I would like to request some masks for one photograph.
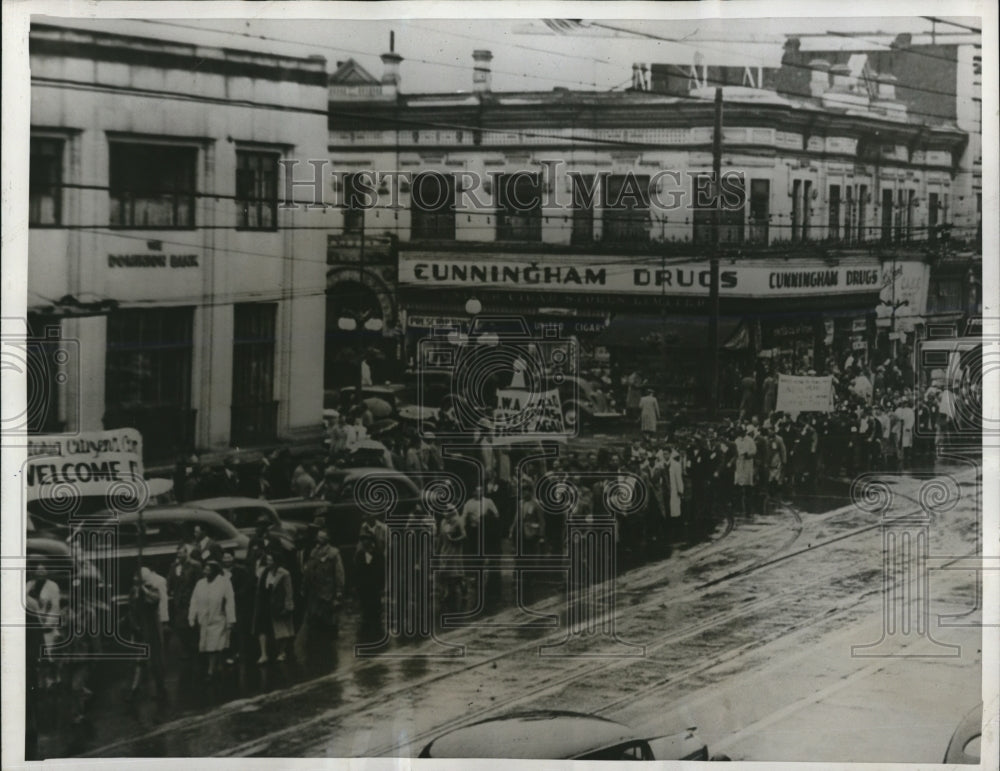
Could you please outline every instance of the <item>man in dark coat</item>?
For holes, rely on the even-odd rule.
[[[355,554],[352,579],[358,594],[360,613],[359,640],[367,642],[376,642],[382,638],[384,634],[382,615],[383,596],[385,591],[385,563],[382,550],[377,546],[373,533],[362,533],[359,542],[359,548]]]
[[[318,672],[335,662],[336,656],[334,641],[339,633],[338,618],[345,586],[345,572],[339,551],[330,544],[328,532],[321,528],[316,535],[316,543],[303,567],[301,592],[303,597],[304,619],[297,638],[298,659],[313,671]]]
[[[242,664],[252,662],[255,655],[252,650],[253,646],[252,621],[256,588],[256,575],[245,566],[236,562],[233,548],[228,548],[223,551],[222,558],[223,575],[229,579],[233,589],[236,614],[236,622],[230,638],[230,646],[227,652],[227,665],[239,660]]]
[[[168,595],[168,606],[171,630],[176,638],[180,649],[181,677],[192,677],[194,664],[196,660],[198,643],[197,631],[190,626],[188,619],[188,611],[192,594],[195,586],[202,576],[202,567],[195,553],[184,543],[177,548],[177,555],[166,576]]]

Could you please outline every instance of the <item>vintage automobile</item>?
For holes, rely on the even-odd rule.
[[[213,511],[221,515],[241,532],[249,536],[254,536],[258,521],[263,517],[268,519],[271,533],[279,538],[285,548],[291,548],[299,529],[297,525],[284,522],[269,501],[261,499],[231,496],[192,500],[186,503],[191,507]]]
[[[611,720],[578,712],[545,710],[518,712],[469,724],[446,733],[434,739],[423,748],[418,757],[423,758],[542,759],[605,760],[710,760],[707,746],[697,738],[695,728],[689,728],[680,733],[651,737]],[[724,755],[712,760],[729,760]]]
[[[946,764],[969,764],[980,765],[981,757],[981,742],[983,718],[983,705],[981,702],[964,716],[955,730],[948,744],[944,758],[942,762]]]
[[[324,519],[332,542],[345,556],[345,564],[352,555],[357,543],[364,512],[355,498],[358,483],[365,477],[373,474],[393,485],[399,512],[409,512],[421,499],[421,490],[406,474],[393,469],[377,467],[343,468],[335,472],[329,483],[334,487],[328,497],[312,501],[304,499],[286,499],[270,502],[287,524],[306,526],[320,516]]]
[[[195,525],[200,526],[203,532],[223,548],[233,548],[236,559],[245,560],[250,538],[217,512],[185,505],[147,508],[142,513],[141,554],[142,564],[163,576],[166,576],[179,544],[190,541]],[[104,511],[91,518],[99,523],[103,513],[107,525],[117,524],[117,539],[115,564],[117,579],[114,590],[115,601],[119,603],[126,601],[133,577],[139,564],[140,548],[139,513],[124,513],[117,515]],[[85,552],[86,559],[94,560],[99,556]]]

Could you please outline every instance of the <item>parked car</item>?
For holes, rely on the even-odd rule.
[[[980,765],[981,757],[981,741],[983,717],[983,704],[981,702],[964,716],[956,728],[948,744],[944,758],[942,762],[946,764],[969,764]]]
[[[245,559],[250,538],[221,515],[213,511],[184,505],[148,508],[141,513],[142,525],[142,564],[163,576],[167,575],[170,566],[175,558],[178,544],[191,541],[195,524],[199,525],[205,533],[223,548],[233,548],[236,559]],[[117,581],[114,592],[115,602],[126,601],[132,577],[138,567],[139,547],[139,513],[118,514],[116,570]],[[93,518],[99,521],[103,513],[109,523],[114,521],[115,515],[105,510]],[[84,553],[89,560],[96,555]]]
[[[216,512],[222,516],[241,532],[249,536],[254,536],[259,518],[266,517],[270,524],[271,532],[279,538],[285,548],[292,550],[299,527],[292,524],[286,524],[281,518],[274,507],[267,501],[262,499],[230,496],[199,499],[186,502],[189,506]]]
[[[334,488],[331,499],[317,501],[314,508],[303,506],[295,521],[312,522],[317,515],[325,519],[331,542],[347,555],[352,554],[357,544],[360,529],[365,512],[355,499],[358,484],[366,477],[373,474],[388,481],[393,487],[397,502],[397,512],[407,513],[421,500],[421,492],[418,486],[405,474],[394,469],[373,467],[339,469],[332,478]],[[282,511],[281,505],[290,506],[286,502],[276,503],[277,510]],[[294,516],[290,512],[282,516]]]
[[[547,759],[598,760],[710,760],[707,746],[697,736],[694,728],[670,735],[650,737],[612,720],[576,712],[544,710],[520,712],[476,722],[445,733],[428,743],[419,754],[420,758]],[[712,760],[728,760],[724,755]]]

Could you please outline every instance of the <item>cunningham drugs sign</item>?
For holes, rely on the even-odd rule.
[[[539,260],[511,259],[509,254],[483,254],[469,259],[441,253],[405,252],[400,254],[398,282],[402,285],[433,288],[486,287],[505,289],[576,292],[583,291],[636,294],[656,294],[702,296],[709,290],[712,277],[706,262],[691,262],[658,267],[658,258],[625,262],[616,256],[602,261],[590,255],[577,257],[549,255]],[[791,297],[836,294],[876,293],[882,286],[880,264],[874,260],[834,266],[812,262],[748,263],[720,266],[720,295],[732,297]]]

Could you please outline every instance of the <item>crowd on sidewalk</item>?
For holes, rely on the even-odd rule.
[[[865,471],[903,469],[934,461],[936,444],[953,429],[955,397],[943,381],[918,394],[900,359],[873,366],[848,356],[841,361],[829,360],[817,371],[803,362],[775,361],[764,371],[743,376],[739,415],[709,424],[686,424],[679,415],[662,415],[654,393],[634,377],[624,404],[639,430],[633,438],[586,449],[569,444],[544,456],[479,437],[474,451],[485,475],[469,483],[455,505],[429,511],[417,505],[410,521],[432,533],[435,571],[419,564],[417,580],[429,580],[441,611],[460,611],[482,591],[488,608],[537,597],[538,582],[529,575],[512,585],[506,599],[497,560],[505,554],[528,562],[542,555],[561,557],[568,553],[569,522],[615,522],[617,564],[621,569],[670,556],[677,545],[707,538],[723,518],[759,516],[794,495],[813,493],[822,477],[851,477]],[[181,689],[208,688],[234,677],[243,682],[249,672],[293,664],[309,676],[335,668],[344,608],[357,612],[357,642],[375,642],[385,635],[387,527],[382,517],[368,512],[351,547],[332,545],[325,517],[317,517],[293,551],[284,548],[269,522],[261,521],[242,561],[196,528],[177,548],[174,562],[163,576],[144,566],[133,577],[122,629],[128,641],[149,646],[149,653],[130,672],[125,699],[139,698],[147,681],[156,700],[167,700],[167,671],[176,674]],[[283,447],[261,461],[257,474],[247,481],[232,460],[212,471],[179,469],[178,496],[181,500],[227,494],[333,500],[332,476],[367,437],[374,421],[363,411],[340,416],[329,428],[328,452],[318,459],[296,459]],[[68,627],[59,614],[96,612],[61,605],[59,587],[39,564],[28,582],[26,604],[39,629],[29,637],[29,677],[37,692],[67,687],[74,722],[85,722],[97,664],[59,664],[41,648],[57,644]],[[447,470],[454,461],[433,437],[405,430],[383,432],[379,464],[410,475]],[[833,411],[791,414],[776,410],[778,373],[833,376]],[[542,479],[575,487],[570,506],[544,506],[538,492]],[[641,506],[612,506],[623,484]],[[95,646],[99,640],[69,640],[72,646]]]

